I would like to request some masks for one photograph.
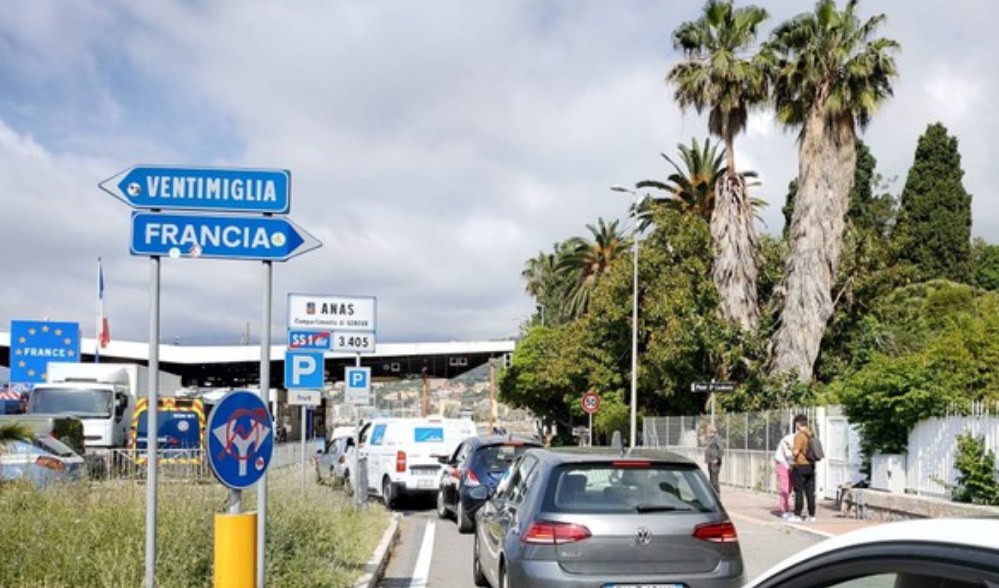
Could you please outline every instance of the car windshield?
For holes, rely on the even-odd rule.
[[[38,414],[70,414],[75,416],[102,417],[110,417],[113,409],[113,396],[111,390],[97,390],[90,388],[36,388],[32,393],[30,403],[30,412]]]
[[[518,443],[505,443],[501,444],[482,446],[476,451],[475,460],[472,467],[478,467],[491,472],[506,470],[510,463],[518,456],[531,446]]]
[[[717,512],[718,506],[702,475],[692,466],[665,463],[624,461],[623,462],[567,464],[557,467],[550,479],[544,509],[551,512],[598,513],[626,513]]]

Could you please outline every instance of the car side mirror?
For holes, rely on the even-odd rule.
[[[115,414],[116,418],[121,418],[124,414],[125,410],[128,405],[128,396],[121,395],[117,397],[115,408]]]

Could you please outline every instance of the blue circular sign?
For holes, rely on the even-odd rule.
[[[253,485],[264,475],[272,458],[274,443],[273,422],[266,403],[254,392],[246,390],[233,390],[225,395],[211,411],[207,425],[209,462],[218,479],[226,486],[236,489],[243,489]]]

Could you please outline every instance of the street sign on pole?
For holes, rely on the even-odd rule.
[[[49,362],[79,362],[80,340],[80,328],[77,322],[65,322],[12,320],[10,342],[10,371],[9,378],[11,383],[45,383]]]
[[[345,391],[346,400],[349,404],[360,405],[370,405],[371,376],[371,367],[345,367],[345,380],[346,384]]]
[[[283,214],[290,210],[290,171],[275,169],[251,169],[141,165],[129,168],[99,184],[101,189],[135,208],[166,210],[188,210]]]
[[[299,389],[287,389],[287,405],[310,406],[319,406],[321,403],[321,393],[319,390]]]
[[[322,246],[318,240],[286,218],[226,215],[190,215],[135,212],[132,218],[132,231],[130,249],[132,255],[282,261]]]
[[[702,382],[693,382],[691,385],[691,393],[698,393],[725,392],[731,392],[735,390],[736,384],[732,382],[722,381],[714,381]]]
[[[322,388],[324,376],[324,356],[323,352],[299,351],[292,351],[286,351],[285,360],[284,383],[286,389],[304,388],[313,389]]]
[[[230,488],[243,489],[251,486],[263,477],[272,458],[274,441],[272,420],[267,406],[257,393],[246,390],[234,390],[225,395],[213,409],[208,420],[208,443],[207,452],[211,467],[220,481]]]
[[[581,404],[583,411],[591,415],[598,412],[601,402],[600,396],[594,391],[588,391],[581,397]]]
[[[288,333],[288,350],[331,350],[331,331],[326,331],[290,330]]]
[[[288,297],[288,328],[292,330],[304,329],[333,331],[337,335],[352,332],[369,333],[373,335],[376,330],[376,297],[366,297],[317,295],[290,293]]]

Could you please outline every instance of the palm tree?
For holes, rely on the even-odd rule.
[[[690,146],[678,143],[679,161],[683,163],[683,167],[664,153],[660,154],[674,169],[665,182],[657,180],[644,180],[636,183],[636,189],[650,188],[667,192],[665,196],[644,198],[639,204],[637,213],[640,231],[645,231],[654,221],[654,211],[661,207],[672,209],[684,213],[697,215],[710,223],[715,203],[715,187],[719,179],[728,172],[724,165],[725,153],[718,153],[718,144],[712,144],[710,139],[706,139],[702,147],[694,137]],[[754,208],[766,205],[764,201],[750,198],[751,204]],[[744,178],[757,178],[755,171],[746,171],[741,174]],[[749,182],[746,187],[758,185],[758,182]]]
[[[856,127],[865,128],[877,106],[892,94],[891,79],[898,75],[892,54],[899,46],[894,40],[872,37],[885,18],[882,13],[863,22],[855,14],[857,0],[849,0],[841,12],[832,0],[818,0],[814,12],[800,15],[776,28],[762,55],[768,64],[777,119],[785,125],[799,130],[799,165],[798,188],[791,219],[789,252],[785,264],[785,273],[777,292],[784,301],[779,325],[771,341],[771,373],[778,374],[796,372],[799,381],[810,381],[827,321],[833,312],[831,293],[840,256],[856,158]]]
[[[756,253],[757,243],[752,210],[744,179],[736,170],[734,144],[734,137],[745,128],[750,108],[765,101],[767,94],[766,76],[754,57],[745,55],[755,41],[758,26],[769,16],[765,9],[754,6],[735,9],[731,0],[708,0],[699,19],[683,24],[673,32],[674,46],[684,52],[684,59],[670,70],[667,79],[675,88],[674,97],[683,110],[692,107],[699,113],[708,110],[708,130],[725,142],[726,170],[714,187],[715,199],[710,221],[711,233],[715,251],[712,276],[720,295],[722,315],[746,329],[756,329],[759,315],[756,290],[757,266]]]
[[[582,237],[574,237],[566,242],[566,250],[560,261],[560,269],[568,277],[572,279],[571,286],[564,301],[564,313],[570,317],[579,317],[586,313],[588,307],[590,295],[600,280],[609,270],[612,265],[622,254],[627,252],[630,242],[624,238],[617,220],[607,223],[600,217],[597,226],[587,225],[592,237],[592,241]]]

